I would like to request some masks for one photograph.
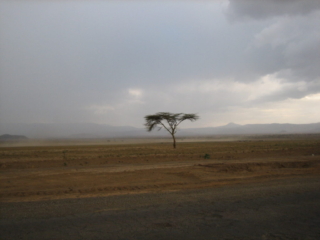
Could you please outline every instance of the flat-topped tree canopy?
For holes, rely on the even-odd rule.
[[[166,112],[165,112],[159,112],[153,115],[149,115],[145,116],[146,123],[144,125],[146,126],[147,130],[148,131],[152,131],[155,127],[156,129],[157,126],[159,131],[162,127],[166,129],[171,135],[173,139],[173,147],[176,148],[176,143],[175,136],[174,136],[177,131],[177,128],[180,123],[185,120],[196,121],[200,117],[196,114],[172,113]]]

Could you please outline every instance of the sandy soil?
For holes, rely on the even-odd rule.
[[[172,149],[170,143],[161,143],[101,144],[50,146],[45,144],[41,146],[0,147],[0,197],[1,203],[0,234],[3,239],[174,239],[270,239],[274,240],[303,239],[315,240],[320,238],[320,139],[316,137],[293,137],[281,139],[270,137],[264,139],[256,138],[232,141],[179,142],[177,150]]]
[[[306,175],[320,175],[320,139],[314,138],[280,139],[257,140],[213,142],[205,142],[179,143],[177,149],[172,149],[170,143],[102,145],[17,147],[0,147],[0,197],[2,202],[15,201],[34,201],[54,199],[91,197],[121,194],[203,188],[229,184],[260,181],[264,179],[288,177]]]

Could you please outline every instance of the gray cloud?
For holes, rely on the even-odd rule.
[[[320,45],[320,28],[317,23],[320,19],[320,11],[319,11],[307,17],[287,18],[282,18],[273,24],[264,29],[255,36],[255,49],[264,49],[270,53],[272,59],[278,60],[277,68],[273,70],[278,71],[285,69],[290,69],[295,72],[293,73],[290,79],[294,81],[293,74],[297,80],[313,81],[319,78],[320,72],[318,67],[320,63],[320,50],[318,46]]]
[[[288,1],[268,1],[264,3],[249,5],[247,1],[230,1],[229,5],[217,1],[209,2],[174,2],[106,1],[96,2],[82,1],[14,2],[0,1],[0,101],[1,121],[10,122],[90,122],[141,126],[144,115],[160,111],[185,112],[196,112],[207,117],[194,124],[216,124],[214,115],[219,114],[219,123],[235,121],[240,110],[255,108],[264,111],[267,103],[279,102],[319,93],[319,31],[320,11],[315,1],[306,1],[302,8],[298,8],[299,2],[293,0],[291,8]],[[277,113],[267,119],[277,118]],[[299,91],[294,88],[303,86]]]
[[[305,15],[320,9],[320,2],[317,0],[280,0],[271,0],[267,1],[261,0],[229,0],[229,7],[227,13],[230,19],[236,21],[236,20],[255,19],[264,19],[272,17],[286,16]]]
[[[318,88],[313,86],[320,82],[320,70],[318,66],[320,65],[320,28],[318,23],[320,20],[320,1],[230,1],[227,11],[228,17],[236,24],[243,24],[257,20],[267,24],[254,35],[254,39],[248,49],[252,65],[252,69],[257,75],[274,74],[281,78],[283,83],[288,82],[306,82],[306,87],[304,91],[289,89],[284,86],[282,90],[277,94],[272,93],[269,97],[262,97],[263,101],[275,101],[290,98],[301,98],[310,94],[317,92]]]
[[[320,81],[315,81],[310,83],[306,83],[306,82],[301,81],[297,83],[287,84],[283,84],[282,88],[275,91],[267,94],[263,96],[259,97],[252,102],[256,103],[273,102],[278,102],[289,98],[292,99],[299,99],[304,97],[308,95],[315,94],[320,92]]]

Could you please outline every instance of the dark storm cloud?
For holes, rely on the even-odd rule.
[[[253,71],[262,76],[268,74],[276,74],[284,82],[305,82],[307,87],[302,91],[291,89],[284,87],[280,92],[269,94],[269,96],[259,99],[262,101],[277,101],[289,98],[301,98],[310,94],[319,92],[317,85],[320,81],[320,47],[320,25],[318,24],[320,20],[320,1],[315,1],[311,0],[305,1],[297,1],[293,0],[281,1],[234,1],[230,0],[226,15],[232,20],[234,24],[244,24],[256,20],[263,22],[270,21],[264,28],[255,34],[254,39],[249,49],[251,62]]]
[[[264,19],[272,17],[285,16],[301,15],[305,15],[320,9],[320,2],[317,0],[267,0],[269,1],[261,0],[229,0],[229,7],[227,13],[232,20],[243,19]]]
[[[320,17],[320,1],[314,0],[308,0],[304,1],[296,0],[287,0],[279,1],[275,0],[269,1],[251,1],[245,0],[235,1],[231,0],[228,7],[227,14],[230,18],[241,20],[246,17],[262,20],[270,18],[274,18],[273,22],[271,23],[255,35],[255,48],[252,52],[252,56],[254,60],[254,65],[253,69],[265,69],[268,73],[279,71],[282,69],[291,69],[296,72],[290,76],[293,81],[295,77],[297,80],[313,81],[319,78],[320,74],[319,68],[320,62],[320,27],[319,23]]]

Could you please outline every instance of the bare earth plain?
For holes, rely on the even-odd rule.
[[[0,173],[1,226],[0,239],[320,239],[320,134],[302,135],[242,136],[220,138],[178,139],[177,149],[173,149],[170,140],[135,139],[65,142],[45,141],[41,143],[32,141],[16,144],[0,143]],[[297,227],[287,227],[284,232],[270,233],[276,229],[269,214],[287,210],[282,214],[287,217],[294,212],[290,206],[310,221],[307,227],[301,227],[306,221]],[[261,199],[280,202],[271,206],[267,212],[260,211],[247,215],[254,210],[248,206],[262,205]],[[214,211],[211,215],[196,221],[193,215],[190,221],[175,219],[182,216],[186,219],[197,211],[207,214]],[[243,232],[254,221],[263,230],[251,233]],[[231,219],[231,214],[236,221],[231,224],[224,222]],[[212,202],[216,203],[219,209],[212,210]],[[236,214],[225,209],[238,209]],[[299,209],[308,202],[308,209]],[[274,209],[284,204],[281,211]],[[278,221],[285,222],[279,214]],[[29,230],[41,225],[40,229]],[[297,202],[302,196],[310,196],[302,199]],[[292,215],[292,221],[298,216]],[[124,227],[130,221],[131,226]],[[209,201],[211,207],[206,207]]]

